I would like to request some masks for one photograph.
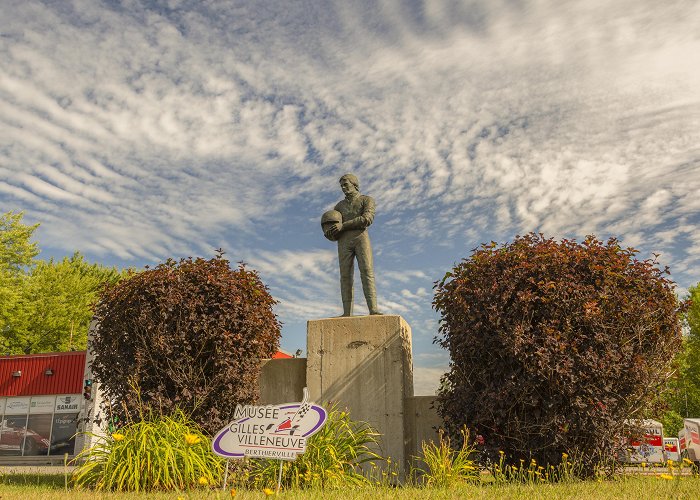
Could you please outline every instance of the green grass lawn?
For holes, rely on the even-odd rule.
[[[670,499],[682,498],[693,499],[700,498],[700,478],[687,476],[679,479],[667,480],[656,476],[636,477],[629,476],[610,481],[593,481],[563,484],[530,486],[509,484],[503,485],[463,486],[451,489],[395,488],[369,488],[328,491],[282,491],[280,497],[292,499],[316,499],[343,500],[360,499],[375,500],[380,498],[397,499],[429,498],[434,499],[470,498],[477,499],[523,499],[527,500],[546,499]],[[64,477],[60,475],[13,474],[0,476],[0,500],[17,499],[95,500],[102,499],[178,499],[231,499],[230,493],[217,490],[202,490],[179,493],[100,493],[70,489],[67,493],[64,488]],[[235,498],[240,499],[266,498],[262,491],[238,491]]]

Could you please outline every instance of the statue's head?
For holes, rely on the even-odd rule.
[[[351,173],[347,173],[340,178],[339,182],[344,194],[348,194],[352,192],[359,192],[359,180],[355,175]]]

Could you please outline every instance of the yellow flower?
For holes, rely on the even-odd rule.
[[[263,491],[266,496],[270,496],[274,494],[274,492],[273,490],[269,488],[265,488]]]
[[[658,477],[668,480],[673,480],[674,478],[674,476],[667,474],[662,474]]]
[[[644,468],[645,468],[647,464],[645,463],[647,462],[641,462],[641,467]]]
[[[237,492],[235,488],[233,488],[232,490],[231,488],[230,494],[232,498],[235,497]]]
[[[201,440],[201,438],[195,434],[186,434],[185,436],[185,440],[188,445],[193,445],[199,443]]]
[[[568,454],[566,453],[562,453],[562,459],[565,460],[568,458]]]
[[[691,460],[686,457],[684,457],[683,460],[683,462],[689,464],[687,465],[691,465],[694,463]]]
[[[504,451],[500,450],[499,449],[499,454],[502,455],[504,455]]]
[[[120,441],[124,439],[125,436],[122,434],[118,433],[114,433],[113,435],[112,433],[112,438],[116,441]]]
[[[203,477],[200,477],[198,481],[200,485],[205,486],[208,484],[208,481],[206,477],[202,476]]]

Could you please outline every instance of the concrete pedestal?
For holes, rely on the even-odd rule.
[[[307,325],[307,384],[312,400],[318,402],[338,402],[341,408],[347,408],[354,420],[367,421],[382,435],[380,441],[382,454],[401,467],[402,476],[408,457],[409,437],[404,423],[405,399],[413,396],[413,386],[411,332],[409,325],[399,315],[383,315],[334,318],[309,321]]]

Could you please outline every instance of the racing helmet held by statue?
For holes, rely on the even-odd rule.
[[[331,241],[337,241],[338,237],[330,237],[325,235],[325,233],[330,226],[337,223],[342,223],[342,215],[339,211],[335,210],[329,210],[324,213],[321,218],[321,227],[324,233],[324,236]]]

